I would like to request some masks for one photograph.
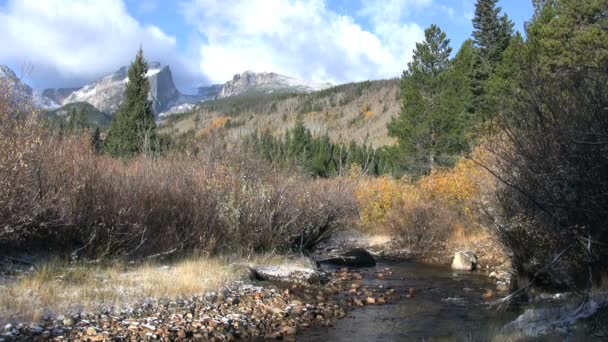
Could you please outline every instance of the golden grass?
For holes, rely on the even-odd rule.
[[[251,256],[247,258],[227,257],[193,257],[165,265],[153,262],[136,265],[130,265],[122,262],[100,265],[80,263],[72,264],[56,260],[50,261],[31,273],[10,280],[5,284],[0,286],[0,325],[9,321],[36,322],[48,314],[55,316],[72,312],[89,312],[101,308],[111,307],[118,308],[136,303],[146,298],[177,298],[203,294],[210,291],[217,291],[232,281],[246,279],[248,267],[252,265],[281,265],[288,264],[295,267],[311,267],[310,260],[273,254]]]
[[[136,303],[146,298],[175,298],[195,295],[217,290],[232,281],[245,278],[248,265],[278,265],[288,263],[302,266],[306,261],[275,255],[266,255],[247,258],[209,257],[190,258],[167,265],[156,263],[147,263],[135,266],[119,262],[107,265],[71,264],[55,260],[46,263],[33,272],[9,281],[0,288],[0,324],[10,321],[33,322],[39,321],[46,313],[56,316],[74,311],[91,311],[101,307],[113,306],[117,308]]]
[[[467,232],[462,224],[456,224],[453,228],[453,234],[449,237],[449,241],[456,242],[470,242],[472,243],[484,240],[490,237],[489,231],[485,230],[480,230],[469,232]]]

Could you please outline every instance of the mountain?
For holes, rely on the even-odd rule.
[[[33,91],[31,87],[21,81],[21,79],[8,67],[4,65],[0,65],[0,79],[8,85],[8,89],[10,89],[13,93],[14,98],[18,101],[29,101],[33,95]]]
[[[80,88],[52,88],[50,89],[46,89],[40,92],[35,91],[35,98],[41,107],[48,109],[52,109],[61,107],[61,103],[67,98],[74,92]]]
[[[218,96],[224,86],[223,84],[212,84],[214,85],[199,87],[197,90],[197,95],[201,101],[213,100],[214,99]]]
[[[47,112],[47,117],[52,125],[58,125],[62,122],[67,123],[69,115],[74,108],[78,111],[84,110],[88,122],[93,126],[97,126],[101,128],[105,128],[109,127],[112,117],[105,113],[99,111],[94,107],[88,103],[84,102],[78,102],[74,103],[71,103],[54,110]]]
[[[326,89],[332,86],[330,83],[312,83],[272,72],[264,72],[258,73],[251,71],[246,71],[242,73],[234,75],[233,79],[224,84],[216,98],[222,98],[239,95],[249,92],[274,93],[275,92],[298,93],[306,93]]]
[[[124,66],[114,72],[80,88],[74,89],[68,88],[46,89],[39,94],[37,102],[44,108],[53,110],[68,104],[86,102],[95,107],[98,111],[106,113],[114,113],[123,101],[125,88],[128,81],[128,67]],[[150,85],[150,91],[148,97],[157,116],[161,116],[170,113],[184,112],[193,108],[196,103],[200,102],[199,96],[181,94],[174,84],[172,73],[168,65],[163,66],[157,62],[150,62],[147,74]]]

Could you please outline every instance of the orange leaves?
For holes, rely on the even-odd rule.
[[[198,137],[203,137],[208,135],[215,130],[223,128],[230,119],[229,117],[224,116],[220,116],[212,121],[209,126],[206,127],[198,131],[196,135]]]
[[[367,178],[360,180],[356,193],[356,198],[359,206],[361,223],[365,227],[377,229],[391,225],[391,221],[400,216],[401,220],[408,218],[407,213],[413,211],[433,211],[432,216],[441,215],[451,218],[444,220],[452,231],[457,231],[460,235],[478,225],[477,214],[479,204],[486,194],[494,190],[495,182],[492,176],[480,167],[472,159],[463,159],[451,169],[436,169],[431,174],[416,181],[405,179],[397,180],[389,177]],[[479,161],[485,161],[489,158],[482,149],[478,148],[472,156]],[[400,222],[402,226],[408,222]]]

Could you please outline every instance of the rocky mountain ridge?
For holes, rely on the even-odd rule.
[[[333,85],[329,83],[313,83],[290,77],[271,72],[263,72],[257,73],[249,70],[242,73],[234,75],[233,79],[225,83],[216,98],[221,98],[240,95],[246,92],[257,90],[266,93],[271,93],[279,91],[285,92],[304,93],[326,89]]]
[[[31,87],[26,84],[22,82],[21,78],[16,75],[15,72],[6,66],[0,64],[0,80],[6,82],[7,88],[12,92],[14,97],[20,100],[21,99],[31,98],[33,91]]]
[[[86,102],[92,105],[99,110],[106,113],[114,113],[123,101],[125,88],[128,81],[128,69],[125,65],[115,72],[71,92],[69,95],[65,96],[65,92],[60,89],[47,89],[42,92],[42,103],[53,103],[55,108],[60,106],[64,106],[71,103]],[[147,73],[150,83],[150,89],[148,97],[152,104],[154,112],[159,116],[164,115],[165,112],[175,111],[177,107],[187,110],[189,105],[193,105],[199,101],[198,97],[181,94],[174,84],[171,70],[168,65],[163,66],[157,62],[151,62]],[[63,96],[48,96],[59,94]]]
[[[260,94],[283,93],[309,93],[314,91],[326,89],[333,86],[329,83],[314,83],[282,75],[272,72],[259,72],[247,71],[237,74],[230,80],[225,83],[199,87],[194,95],[183,94],[176,88],[170,67],[157,62],[151,62],[147,73],[150,83],[149,99],[152,103],[153,110],[158,117],[192,111],[197,104],[205,101],[241,95],[249,93]],[[83,103],[88,103],[101,112],[109,114],[116,112],[123,100],[125,87],[128,81],[128,67],[124,66],[112,73],[79,88],[51,88],[34,91],[20,80],[11,69],[5,66],[0,66],[0,78],[7,78],[11,84],[18,86],[25,97],[33,97],[34,103],[39,107],[49,111],[57,110],[70,104]]]

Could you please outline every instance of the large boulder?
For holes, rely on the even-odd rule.
[[[453,268],[451,269],[472,271],[477,268],[478,261],[477,257],[474,252],[470,251],[460,251],[455,254],[451,267]]]
[[[318,262],[334,265],[352,267],[372,267],[376,265],[376,262],[373,256],[366,250],[362,248],[355,248],[337,256],[318,261]]]

